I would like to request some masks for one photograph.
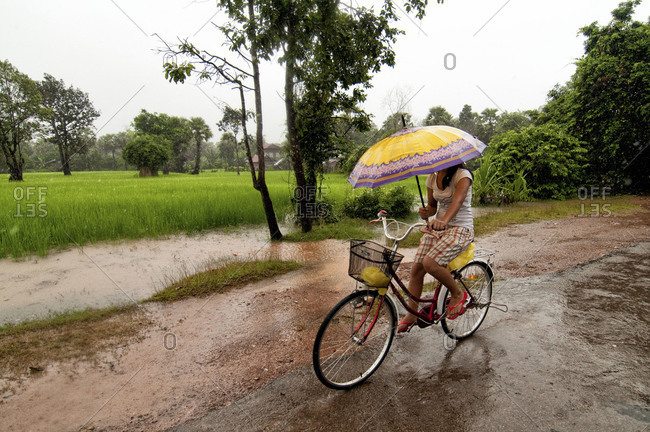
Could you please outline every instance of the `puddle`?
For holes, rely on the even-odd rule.
[[[13,323],[74,309],[98,308],[135,302],[146,298],[180,277],[198,272],[224,261],[248,258],[294,260],[302,263],[326,261],[342,253],[348,253],[337,246],[341,244],[347,249],[347,242],[337,241],[308,243],[270,242],[265,229],[249,229],[232,234],[214,233],[191,236],[177,236],[156,240],[144,240],[92,245],[53,253],[44,258],[33,258],[22,261],[0,259],[0,324],[9,322]]]

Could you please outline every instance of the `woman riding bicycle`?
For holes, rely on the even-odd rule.
[[[429,175],[426,181],[428,197],[428,206],[419,208],[419,215],[426,220],[432,216],[437,216],[427,222],[427,226],[422,228],[423,235],[412,266],[408,289],[413,296],[420,297],[423,287],[424,276],[428,272],[450,290],[451,295],[447,310],[447,319],[453,320],[464,313],[468,298],[467,293],[460,289],[446,266],[469,246],[474,237],[473,218],[471,207],[472,191],[472,176],[462,163]],[[407,313],[399,323],[398,333],[408,332],[418,320],[413,314]],[[418,303],[410,298],[409,307],[416,310]]]

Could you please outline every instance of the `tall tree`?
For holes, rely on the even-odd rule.
[[[479,118],[480,118],[481,125],[478,136],[484,143],[489,143],[493,136],[495,135],[498,122],[499,119],[498,110],[494,108],[485,108],[481,113]]]
[[[227,105],[224,110],[222,119],[217,124],[218,128],[223,131],[231,134],[234,138],[234,156],[237,174],[240,174],[239,166],[240,168],[238,143],[237,136],[242,126],[242,114],[241,110],[235,109]]]
[[[147,134],[159,137],[161,142],[165,142],[169,147],[169,160],[162,166],[163,174],[167,174],[171,171],[178,172],[185,172],[184,166],[188,159],[187,153],[192,137],[192,133],[189,121],[184,118],[169,115],[162,113],[150,113],[143,108],[140,113],[134,118],[133,125],[136,132]]]
[[[205,122],[203,118],[197,117],[192,117],[189,122],[189,126],[195,146],[196,151],[194,168],[191,174],[199,174],[200,170],[200,164],[202,145],[207,140],[212,137],[212,132],[209,127]]]
[[[635,7],[641,4],[639,0],[622,2],[612,13],[613,18],[609,24],[602,26],[594,23],[580,29],[585,38],[585,55],[577,61],[576,72],[565,86],[558,86],[549,93],[549,99],[537,123],[557,123],[581,141],[586,149],[591,174],[589,182],[621,190],[626,189],[646,191],[650,188],[650,177],[647,173],[647,168],[650,163],[650,63],[650,22],[640,22],[632,19]]]
[[[222,135],[220,140],[218,144],[218,152],[219,156],[224,162],[228,166],[234,166],[237,161],[237,145],[235,136],[231,132],[226,132],[222,134]]]
[[[401,129],[405,127],[413,127],[414,125],[411,114],[403,112],[398,112],[388,116],[386,119],[385,119],[379,132],[379,138],[382,139],[387,137]]]
[[[145,133],[137,133],[129,141],[123,151],[122,156],[126,162],[136,166],[139,170],[139,177],[157,176],[159,168],[169,160],[169,144],[162,137]]]
[[[119,169],[117,156],[120,155],[131,137],[132,132],[124,131],[114,134],[106,134],[98,138],[97,143],[99,149],[110,156],[112,162],[111,169],[115,170]]]
[[[269,60],[280,51],[279,61],[285,65],[284,96],[288,137],[291,153],[291,158],[300,199],[298,201],[300,220],[303,232],[311,229],[311,221],[307,209],[311,195],[308,191],[303,162],[303,154],[309,150],[300,145],[296,84],[309,82],[309,77],[318,77],[322,82],[315,90],[322,95],[343,95],[347,93],[355,103],[363,99],[363,88],[368,87],[371,74],[378,71],[382,64],[393,65],[394,55],[391,45],[400,32],[390,25],[398,19],[392,0],[386,0],[377,16],[372,10],[347,6],[335,0],[306,0],[302,1],[282,0],[220,0],[218,4],[227,11],[232,24],[221,27],[229,38],[232,50],[243,56],[243,50],[248,49],[247,57],[253,71],[244,71],[217,55],[205,55],[188,43],[181,44],[181,51],[201,60],[204,67],[208,66],[209,71],[204,70],[200,76],[218,76],[224,79],[224,67],[235,73],[237,81],[244,77],[252,78],[254,85],[258,132],[261,127],[261,95],[259,91],[259,60]],[[169,62],[165,65],[167,77],[175,81],[182,75],[183,80],[193,69],[193,65]],[[407,12],[414,12],[419,19],[424,15],[426,0],[405,0],[404,5]],[[257,133],[259,160],[263,163],[262,135]],[[323,103],[328,104],[332,100],[326,97]],[[328,56],[337,59],[327,63]],[[350,53],[363,54],[357,56]]]
[[[46,73],[43,80],[38,86],[43,98],[43,106],[49,110],[46,120],[47,128],[51,141],[58,146],[62,172],[66,175],[71,175],[70,160],[76,153],[83,153],[88,151],[88,143],[93,141],[88,139],[89,131],[95,120],[100,114],[93,106],[89,98],[88,94],[71,86],[67,87],[63,80],[58,80]]]
[[[372,76],[384,65],[392,66],[395,62],[392,45],[401,32],[391,25],[398,19],[393,0],[387,0],[378,14],[366,8],[353,8],[335,0],[290,1],[276,0],[271,2],[272,8],[263,9],[263,14],[273,25],[275,38],[281,42],[283,55],[279,58],[285,67],[285,80],[284,97],[287,120],[288,138],[297,187],[302,192],[298,201],[300,221],[303,232],[311,230],[311,219],[307,207],[313,203],[314,194],[309,192],[315,188],[314,171],[340,143],[334,132],[335,116],[338,112],[359,119],[358,126],[367,127],[369,122],[358,105],[365,100],[365,89],[369,87]],[[413,11],[418,18],[424,17],[426,2],[418,0],[406,0],[403,4],[408,13]],[[316,113],[312,120],[298,118],[306,112],[300,109],[300,95],[297,89],[302,91],[306,102],[307,112]],[[321,160],[315,160],[314,155],[319,155]],[[300,126],[301,121],[308,126]]]
[[[444,107],[440,106],[435,106],[430,108],[427,116],[424,121],[424,126],[433,125],[443,125],[454,126],[455,124],[452,114],[447,111]]]
[[[459,114],[458,119],[458,127],[474,136],[478,136],[480,129],[480,119],[478,114],[472,111],[472,107],[466,103]]]
[[[22,145],[31,139],[32,134],[38,127],[38,117],[44,114],[40,106],[41,96],[38,90],[38,84],[26,75],[20,72],[7,61],[1,61],[0,66],[0,147],[10,174],[9,181],[23,181],[23,167],[25,162],[22,151]]]
[[[274,41],[263,36],[258,9],[254,0],[219,0],[218,5],[227,12],[230,21],[227,25],[218,27],[228,38],[231,51],[245,64],[238,66],[232,63],[224,56],[216,55],[197,48],[187,40],[183,41],[175,48],[169,47],[165,52],[168,57],[164,65],[165,77],[172,82],[184,82],[192,73],[197,65],[201,67],[199,78],[203,80],[214,80],[222,84],[234,85],[239,94],[245,149],[254,188],[260,192],[271,239],[278,240],[282,238],[265,177],[262,96],[260,72],[260,61],[269,58],[273,50]],[[254,95],[255,117],[256,128],[255,139],[259,163],[255,166],[250,145],[250,136],[247,131],[248,112],[246,106],[245,91],[252,91]],[[190,58],[189,61],[178,62],[178,57]]]

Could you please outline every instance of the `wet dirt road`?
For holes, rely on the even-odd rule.
[[[648,335],[648,275],[650,271],[650,242],[643,242],[586,264],[553,274],[501,280],[495,283],[493,301],[509,305],[508,314],[491,309],[485,322],[475,335],[453,347],[446,346],[441,328],[416,329],[406,336],[396,339],[387,358],[378,371],[365,384],[346,392],[327,389],[316,378],[311,368],[306,367],[272,381],[259,390],[201,417],[169,430],[176,431],[350,431],[363,430],[430,431],[646,431],[650,424],[650,341]]]

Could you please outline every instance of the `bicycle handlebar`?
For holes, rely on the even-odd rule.
[[[396,245],[410,235],[413,229],[422,226],[426,226],[426,223],[422,222],[418,222],[414,224],[409,224],[392,219],[386,219],[387,211],[381,210],[377,215],[378,218],[369,222],[372,223],[382,222],[384,231],[385,237],[394,241]],[[397,224],[401,223],[410,227],[406,230],[405,234],[399,237],[391,235],[389,232],[388,227],[393,222]]]

